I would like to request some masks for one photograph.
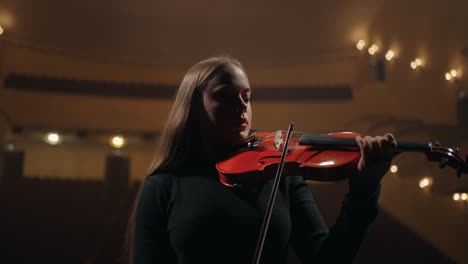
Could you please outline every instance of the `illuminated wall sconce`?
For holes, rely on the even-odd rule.
[[[390,61],[395,58],[395,54],[396,55],[394,51],[392,50],[388,50],[386,54],[385,55],[385,59],[388,61]]]
[[[420,58],[416,58],[415,60],[411,61],[410,66],[413,70],[415,70],[423,66],[423,60]]]
[[[460,70],[453,69],[448,72],[446,72],[444,76],[446,80],[456,86],[455,87],[455,88],[458,98],[462,100],[465,98],[466,94],[466,89],[465,85],[463,85],[461,78],[461,74]],[[466,107],[465,110],[463,111],[466,111]]]
[[[428,177],[424,177],[424,178],[420,180],[419,185],[420,188],[422,189],[426,189],[432,185],[432,178]]]
[[[383,59],[378,56],[375,56],[379,50],[379,48],[376,44],[372,44],[367,50],[368,53],[372,56],[369,61],[371,67],[375,73],[375,80],[383,82],[385,79],[385,64]],[[365,40],[359,40],[356,44],[356,48],[361,51],[365,49],[367,44]],[[388,57],[390,61],[395,55],[396,54],[392,51],[385,57]]]
[[[109,142],[111,146],[117,149],[119,149],[125,146],[126,145],[126,141],[124,137],[120,135],[115,135],[110,138],[110,142]]]
[[[44,137],[44,141],[49,144],[52,145],[56,145],[61,143],[62,141],[63,140],[61,135],[57,132],[48,132]]]
[[[453,193],[453,196],[452,197],[454,201],[461,202],[467,202],[468,200],[468,194],[466,193]]]
[[[368,52],[370,55],[374,55],[376,54],[378,50],[378,46],[375,44],[373,44],[369,47]]]
[[[366,44],[367,43],[363,40],[359,40],[356,45],[356,48],[359,50],[363,50],[365,48]]]
[[[393,165],[390,167],[390,171],[393,173],[397,173],[398,171],[398,166],[397,165]]]
[[[456,81],[458,78],[458,71],[454,70],[453,68],[450,72],[446,72],[445,75],[445,79],[448,81]]]

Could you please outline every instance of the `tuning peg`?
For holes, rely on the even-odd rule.
[[[440,168],[444,168],[449,162],[449,161],[448,159],[444,157],[445,158],[442,158],[439,162],[439,164]]]

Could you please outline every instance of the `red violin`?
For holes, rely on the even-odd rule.
[[[261,254],[279,185],[281,174],[303,176],[305,180],[332,181],[341,180],[356,172],[361,153],[355,138],[360,135],[356,133],[346,132],[332,133],[316,136],[303,133],[298,137],[291,139],[294,123],[291,123],[286,135],[283,131],[254,133],[248,138],[236,146],[235,151],[226,158],[216,164],[221,183],[229,187],[233,187],[243,183],[261,183],[268,179],[274,178],[274,182],[258,239],[256,249],[252,263],[259,264]],[[458,176],[468,171],[468,155],[463,159],[458,154],[459,150],[444,147],[437,143],[428,143],[397,141],[397,153],[404,152],[421,152],[425,153],[429,161],[438,161],[441,167],[448,165],[456,169]]]
[[[319,181],[336,181],[353,174],[356,170],[357,165],[360,158],[360,150],[354,138],[360,134],[349,132],[340,132],[320,135],[299,134],[299,136],[290,140],[284,161],[284,175],[299,175],[307,179]],[[285,146],[286,138],[286,133],[279,131],[275,132],[265,132],[255,133],[238,145],[235,151],[228,157],[216,165],[222,183],[227,186],[235,186],[240,183],[248,183],[263,182],[267,179],[273,178],[280,162],[281,156]],[[440,163],[440,167],[450,166],[456,169],[458,176],[468,171],[468,154],[465,158],[459,157],[459,150],[445,147],[438,143],[428,143],[397,141],[397,152],[421,152],[425,153],[429,161],[436,161]]]

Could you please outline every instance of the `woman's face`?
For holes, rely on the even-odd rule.
[[[247,138],[251,126],[252,112],[250,103],[251,91],[249,82],[246,75],[242,69],[231,64],[227,64],[218,70],[217,74],[209,81],[203,92],[202,99],[205,119],[203,117],[203,129],[209,129],[211,135],[213,135],[217,143],[237,143]]]

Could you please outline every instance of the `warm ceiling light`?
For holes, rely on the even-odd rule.
[[[124,137],[122,136],[113,136],[110,141],[111,146],[113,146],[115,148],[122,148],[126,143],[126,141]]]
[[[356,45],[356,48],[359,50],[361,50],[365,47],[366,43],[364,40],[359,40]]]
[[[393,59],[395,55],[395,52],[393,50],[389,50],[385,55],[385,58],[389,61]]]
[[[413,60],[410,64],[410,67],[415,70],[418,66],[416,62],[414,61]]]
[[[0,25],[0,35],[2,35],[4,31],[2,27]]]
[[[45,142],[51,145],[56,145],[62,142],[62,138],[59,133],[55,132],[50,132],[46,134],[44,138]]]
[[[397,165],[393,165],[390,167],[390,171],[393,173],[399,172],[398,171],[398,166]]]
[[[461,197],[460,198],[460,193],[454,193],[453,196],[453,200],[455,201],[459,201]]]

